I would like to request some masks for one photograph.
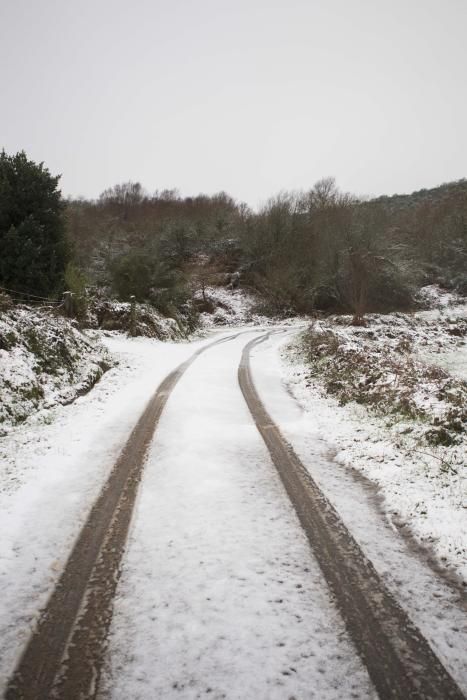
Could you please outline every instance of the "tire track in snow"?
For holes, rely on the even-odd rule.
[[[243,346],[260,332],[213,349],[197,360],[176,387],[164,411],[148,456],[134,513],[116,595],[106,657],[98,694],[100,700],[204,699],[261,700],[362,698],[376,700],[377,696],[365,668],[349,638],[328,587],[268,453],[238,387],[237,371]]]
[[[410,698],[424,700],[462,700],[464,695],[432,650],[427,641],[393,597],[340,518],[337,512],[315,483],[264,407],[254,385],[249,360],[251,349],[268,338],[268,334],[250,341],[244,348],[238,374],[240,388],[258,429],[268,449],[311,545],[313,552],[334,595],[351,637],[367,667],[381,700],[406,700]]]
[[[199,349],[165,378],[159,386],[134,428],[75,543],[66,565],[10,680],[5,695],[6,700],[50,700],[54,698],[92,698],[96,693],[107,635],[112,615],[112,603],[119,576],[119,567],[124,550],[134,504],[148,449],[163,410],[173,389],[187,369],[205,350],[238,337],[238,333],[215,341]]]

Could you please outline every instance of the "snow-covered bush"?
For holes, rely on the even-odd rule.
[[[415,301],[421,308],[432,309],[446,309],[462,303],[464,301],[461,295],[456,292],[450,292],[434,284],[422,287],[415,296]]]
[[[416,422],[421,439],[430,445],[454,445],[464,441],[467,434],[467,384],[440,367],[423,361],[419,353],[421,349],[436,352],[439,348],[456,347],[467,335],[467,321],[461,318],[454,321],[444,319],[434,322],[402,314],[395,314],[387,316],[370,315],[364,328],[350,327],[350,317],[338,317],[314,324],[301,338],[301,352],[310,365],[310,376],[320,382],[328,394],[334,395],[342,405],[352,401],[365,405],[379,414],[407,419]]]
[[[272,321],[256,311],[257,299],[254,295],[243,289],[236,289],[230,290],[224,287],[207,286],[202,294],[201,290],[195,293],[194,302],[200,312],[200,322],[204,327],[217,326],[231,326],[249,324],[266,324]]]
[[[50,407],[57,403],[66,404],[90,390],[112,363],[111,359],[104,347],[93,342],[76,328],[70,321],[36,310],[19,306],[0,311],[0,432],[15,424],[22,422],[38,409]]]
[[[155,308],[148,304],[137,304],[136,306],[135,335],[156,338],[162,340],[173,340],[185,338],[191,330],[189,312],[185,317],[174,310],[174,318],[163,317]],[[127,302],[122,302],[106,298],[94,297],[88,302],[88,313],[85,323],[86,327],[104,330],[130,332],[131,322],[131,304]]]

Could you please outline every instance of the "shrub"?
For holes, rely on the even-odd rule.
[[[58,186],[59,176],[53,177],[42,163],[38,164],[28,160],[24,151],[10,157],[3,150],[0,155],[0,283],[19,292],[52,295],[62,288],[65,268],[69,253],[65,235],[62,198]]]

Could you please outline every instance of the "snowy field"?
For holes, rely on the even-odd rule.
[[[440,367],[452,375],[461,379],[467,382],[467,338],[454,350],[439,350],[435,353],[426,352],[420,351],[420,356],[423,361]],[[467,319],[467,306],[464,314]]]
[[[425,298],[433,308],[426,311],[421,311],[414,314],[416,318],[432,322],[441,325],[449,319],[453,321],[463,319],[467,321],[467,304],[455,294],[441,293],[439,289],[432,285],[424,288]],[[454,350],[448,347],[438,346],[434,352],[420,350],[420,356],[425,361],[439,366],[455,376],[467,381],[467,338],[463,339]]]
[[[438,365],[451,374],[467,381],[467,342],[464,340],[464,344],[457,350],[453,352],[442,353],[435,355],[431,355],[427,354],[424,359],[429,362]]]

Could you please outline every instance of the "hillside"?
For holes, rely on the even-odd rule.
[[[467,177],[460,180],[447,183],[431,188],[418,190],[408,194],[402,194],[384,195],[373,199],[372,201],[381,203],[390,211],[395,214],[423,205],[427,205],[439,207],[445,204],[454,207],[467,207]]]
[[[149,195],[139,183],[127,182],[107,190],[95,201],[69,201],[67,208],[67,229],[74,251],[74,265],[89,283],[108,289],[110,294],[126,302],[133,293],[139,301],[149,302],[163,314],[172,315],[174,306],[180,313],[197,292],[210,285],[224,285],[232,273],[240,273],[240,284],[249,286],[266,301],[265,308],[272,314],[309,313],[317,310],[353,313],[357,322],[367,313],[413,309],[417,290],[424,285],[437,284],[467,294],[467,179],[408,194],[381,197],[371,200],[361,200],[340,190],[332,178],[319,181],[307,192],[283,192],[271,198],[256,212],[224,193],[211,196],[183,197],[171,190]]]
[[[79,396],[86,394],[112,365],[113,361],[103,346],[82,333],[67,320],[25,307],[13,307],[0,313],[0,434],[7,432],[10,427],[23,422],[42,409],[49,409],[58,404],[70,404]]]

